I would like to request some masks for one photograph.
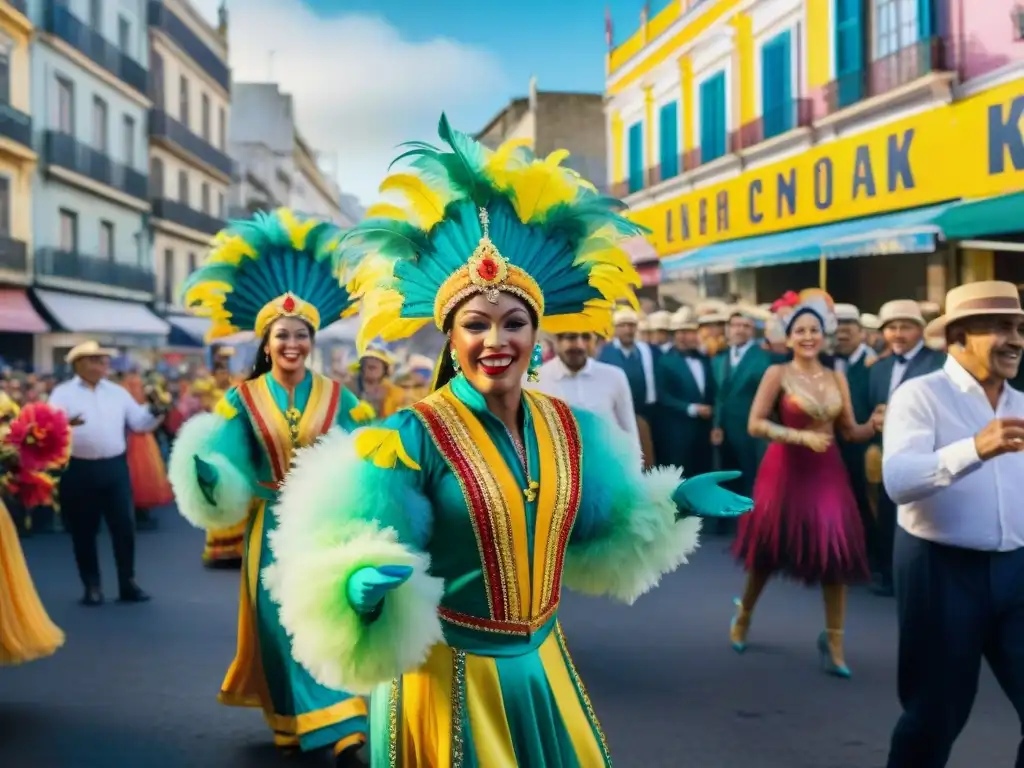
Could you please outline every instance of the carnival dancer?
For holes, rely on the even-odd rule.
[[[825,630],[818,636],[818,649],[826,672],[847,679],[850,675],[843,649],[846,585],[868,580],[869,574],[859,510],[834,435],[837,428],[849,442],[865,442],[876,434],[872,423],[856,423],[846,377],[826,368],[819,359],[827,334],[834,333],[836,321],[830,296],[813,288],[801,294],[801,302],[787,319],[787,334],[794,356],[791,362],[770,366],[762,380],[749,416],[750,435],[772,441],[758,470],[754,491],[754,512],[741,520],[733,551],[748,572],[743,596],[735,600],[737,611],[729,631],[734,650],[744,652],[754,606],[771,576],[780,575],[822,587],[825,606]],[[777,412],[779,424],[771,419]]]
[[[20,545],[18,533],[3,497],[15,498],[29,508],[52,504],[55,484],[52,473],[63,468],[69,459],[71,430],[64,412],[39,402],[26,405],[14,419],[0,423],[0,666],[18,664],[50,656],[64,644],[64,634],[49,618],[35,589]]]
[[[212,320],[209,340],[250,330],[262,341],[250,378],[228,392],[212,414],[197,415],[181,428],[170,460],[170,476],[180,511],[193,525],[210,530],[246,523],[237,653],[220,690],[220,701],[227,705],[261,707],[278,746],[306,751],[333,749],[338,765],[349,765],[367,736],[366,700],[320,686],[292,657],[291,643],[258,573],[274,561],[266,541],[278,525],[274,511],[280,487],[298,449],[311,444],[336,424],[347,429],[373,416],[372,411],[334,381],[305,368],[317,332],[339,319],[351,306],[350,297],[335,277],[330,257],[342,234],[335,226],[280,210],[270,214],[257,213],[252,221],[236,221],[218,235],[206,264],[189,277],[185,285],[185,306]]]
[[[385,418],[395,413],[402,407],[403,394],[398,386],[390,379],[395,367],[395,361],[392,355],[380,345],[372,345],[361,354],[359,359],[352,365],[351,371],[354,376],[353,390],[359,399],[370,404],[379,418]]]
[[[679,515],[672,494],[687,512],[743,513],[751,503],[717,486],[718,476],[695,477],[681,484],[678,470],[641,474],[641,454],[607,420],[522,387],[523,376],[540,368],[538,328],[610,333],[610,302],[631,297],[638,277],[618,242],[638,228],[617,214],[619,203],[599,196],[573,172],[560,166],[561,151],[541,161],[514,143],[490,153],[466,134],[454,132],[442,116],[439,133],[451,152],[416,143],[407,153],[421,174],[401,173],[384,180],[382,190],[408,193],[410,208],[377,207],[347,237],[341,256],[363,262],[350,287],[361,297],[362,339],[398,340],[432,322],[448,336],[432,395],[381,424],[349,436],[339,430],[300,456],[283,492],[273,546],[277,563],[263,573],[293,639],[294,655],[325,685],[371,692],[373,766],[608,766],[607,746],[569,657],[557,617],[561,585],[631,602],[683,562],[696,545],[700,521]]]
[[[156,527],[156,521],[150,515],[150,510],[173,503],[173,494],[167,478],[165,464],[154,432],[143,433],[128,431],[126,438],[126,457],[128,463],[137,530],[150,530]],[[141,376],[136,372],[130,372],[123,377],[120,383],[139,405],[149,405],[153,397],[147,395],[146,387]]]

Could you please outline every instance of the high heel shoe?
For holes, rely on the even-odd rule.
[[[848,680],[852,675],[850,670],[842,660],[842,630],[824,630],[819,635],[817,645],[823,670],[827,674]],[[840,658],[840,663],[837,663],[836,658]]]
[[[738,653],[742,653],[746,650],[747,646],[746,638],[750,623],[750,615],[743,605],[741,599],[737,597],[733,601],[734,606],[737,608],[737,612],[730,622],[730,638],[732,649]]]

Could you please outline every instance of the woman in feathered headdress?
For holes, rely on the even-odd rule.
[[[789,362],[771,366],[761,381],[749,417],[749,433],[771,441],[758,469],[753,492],[755,511],[741,520],[733,551],[748,571],[743,597],[734,599],[737,611],[730,628],[731,643],[737,652],[745,651],[753,609],[771,575],[780,575],[822,587],[825,606],[825,630],[818,636],[818,649],[825,671],[839,677],[850,677],[843,646],[846,585],[867,579],[868,571],[863,530],[857,503],[835,437],[837,429],[848,442],[866,442],[876,433],[871,423],[857,424],[852,408],[849,386],[843,374],[827,369],[820,359],[827,334],[835,333],[836,320],[831,296],[817,289],[808,289],[791,302],[793,311],[785,318],[785,336],[793,357]]]
[[[322,684],[372,694],[374,765],[607,766],[607,746],[570,660],[557,618],[562,585],[631,602],[683,562],[697,544],[699,511],[730,516],[749,509],[750,501],[719,488],[716,475],[681,481],[678,469],[642,475],[640,451],[612,425],[553,398],[522,390],[524,375],[535,376],[540,363],[539,328],[610,332],[613,301],[631,300],[638,278],[620,244],[638,228],[620,215],[621,203],[599,195],[561,162],[562,151],[542,160],[515,143],[490,152],[464,134],[453,131],[442,116],[439,132],[447,150],[416,143],[406,152],[415,172],[390,176],[381,189],[404,194],[408,207],[378,206],[346,237],[341,258],[360,263],[351,286],[361,295],[361,340],[406,338],[430,322],[447,335],[433,394],[375,427],[348,436],[338,432],[301,455],[282,495],[279,526],[273,541],[276,564],[263,572],[293,640],[293,653]]]
[[[365,700],[318,685],[292,657],[291,646],[278,613],[259,577],[260,568],[274,562],[267,542],[278,524],[274,510],[282,483],[296,453],[336,426],[349,430],[374,415],[340,384],[306,369],[315,334],[340,318],[353,307],[350,294],[340,286],[331,258],[343,233],[330,223],[299,218],[285,209],[269,214],[258,213],[252,221],[236,221],[217,237],[207,263],[189,277],[184,288],[185,304],[194,313],[211,319],[208,341],[243,331],[253,331],[261,343],[252,373],[246,381],[228,391],[212,413],[200,414],[187,421],[178,433],[168,466],[179,510],[194,526],[215,531],[239,525],[244,539],[238,651],[219,692],[224,704],[262,708],[279,746],[304,750],[333,749],[339,765],[348,764],[366,738],[367,712]]]

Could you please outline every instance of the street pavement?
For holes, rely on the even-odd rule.
[[[604,726],[616,766],[623,768],[882,768],[889,734],[898,712],[895,691],[895,627],[893,602],[856,591],[850,597],[846,652],[854,677],[846,682],[823,675],[816,659],[815,639],[823,624],[820,593],[785,583],[771,583],[758,609],[747,654],[736,656],[726,641],[732,601],[744,578],[725,553],[726,540],[708,538],[691,563],[665,580],[661,588],[629,607],[570,594],[563,600],[562,618],[568,644]],[[202,537],[168,509],[160,511],[161,530],[138,534],[139,583],[155,597],[149,604],[82,608],[69,540],[62,534],[38,535],[23,542],[33,575],[50,615],[67,632],[67,645],[52,658],[15,668],[0,668],[0,765],[10,768],[285,768],[307,764],[305,760],[279,757],[269,743],[270,735],[257,712],[219,706],[214,695],[234,651],[238,573],[206,571],[200,565]],[[957,745],[949,768],[1012,766],[1019,730],[1016,715],[986,670],[972,719]],[[109,540],[101,540],[108,597],[115,596]]]

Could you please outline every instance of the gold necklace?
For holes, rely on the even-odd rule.
[[[531,503],[536,500],[539,483],[531,479],[528,463],[528,458],[524,444],[515,437],[511,430],[506,426],[506,432],[515,450],[527,479],[527,488],[522,490],[527,501]]]

